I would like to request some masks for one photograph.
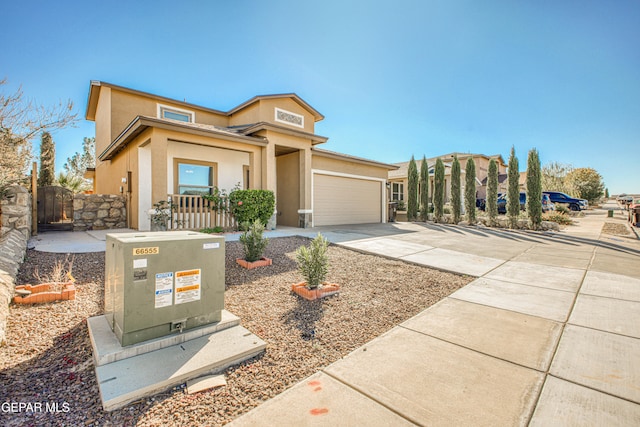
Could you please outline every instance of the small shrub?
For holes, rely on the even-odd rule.
[[[235,217],[238,223],[241,224],[247,222],[252,223],[259,219],[263,225],[266,225],[274,212],[275,202],[275,197],[273,192],[268,190],[234,190],[229,195],[230,206],[231,212]]]
[[[555,212],[562,214],[569,214],[570,212],[568,208],[565,205],[561,204],[556,204],[555,207]]]
[[[299,271],[303,277],[307,284],[307,288],[314,289],[318,287],[325,279],[328,272],[328,257],[327,253],[328,245],[328,241],[319,233],[311,243],[309,247],[303,246],[299,247],[296,253],[296,259]]]
[[[268,239],[263,237],[264,226],[260,220],[256,219],[252,224],[245,224],[246,231],[240,236],[240,242],[242,243],[245,256],[244,259],[249,262],[253,262],[258,260],[261,258],[268,243]]]
[[[552,212],[542,213],[542,221],[548,221],[555,222],[561,225],[569,225],[573,224],[572,218],[568,215],[560,212],[557,210]]]

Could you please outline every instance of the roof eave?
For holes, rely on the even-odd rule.
[[[280,132],[288,135],[306,138],[311,140],[313,145],[327,142],[329,138],[319,135],[282,126],[266,122],[258,122],[242,130],[243,134],[248,135],[263,130],[270,130]]]
[[[380,162],[373,160],[358,157],[321,149],[314,147],[312,149],[312,153],[323,157],[352,161],[358,163],[365,164],[373,166],[386,168],[388,170],[397,170],[398,168],[396,165]]]
[[[160,119],[142,116],[137,116],[114,140],[97,158],[102,161],[110,160],[119,152],[123,149],[136,137],[148,128],[154,128],[170,130],[177,130],[189,134],[213,137],[224,140],[243,143],[260,146],[266,146],[268,141],[262,141],[255,137],[240,135],[231,135],[211,129],[193,128],[187,124],[175,123],[169,123]]]

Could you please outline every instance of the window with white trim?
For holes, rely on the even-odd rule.
[[[403,201],[404,199],[404,187],[403,183],[394,182],[393,184],[392,182],[392,200],[395,201]]]
[[[176,193],[182,195],[206,195],[213,194],[213,189],[216,184],[216,164],[214,163],[191,160],[175,159],[174,168],[176,178]]]
[[[158,104],[158,117],[160,118],[176,120],[191,123],[195,122],[194,118],[195,116],[194,111],[185,110],[164,105]]]

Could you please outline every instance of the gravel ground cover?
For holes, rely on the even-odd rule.
[[[329,249],[330,266],[328,280],[342,286],[341,294],[316,302],[303,300],[290,292],[291,285],[302,280],[296,269],[295,248],[310,243],[308,239],[292,237],[271,240],[265,255],[274,259],[274,265],[247,271],[234,263],[242,254],[240,243],[226,243],[226,309],[240,317],[243,325],[268,343],[266,353],[225,370],[228,386],[188,396],[183,385],[112,412],[102,411],[92,360],[92,352],[85,318],[102,313],[103,297],[104,253],[74,254],[73,259],[73,274],[77,281],[76,299],[37,306],[11,306],[7,337],[9,345],[0,349],[0,404],[4,403],[0,416],[0,426],[92,425],[189,426],[225,424],[414,315],[468,283],[472,278],[360,253],[332,245]],[[29,251],[19,274],[18,284],[33,283],[35,268],[43,276],[67,255]],[[4,402],[33,405],[16,413]]]
[[[602,229],[602,233],[621,236],[633,236],[632,232],[626,224],[620,223],[605,222]]]

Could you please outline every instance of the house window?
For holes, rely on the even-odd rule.
[[[205,195],[212,194],[216,183],[216,163],[202,162],[191,160],[176,159],[174,168],[176,179],[176,193],[182,195]]]
[[[180,109],[159,104],[158,105],[158,117],[161,118],[176,120],[186,122],[193,123],[195,114],[192,111]]]
[[[404,187],[403,183],[392,183],[392,200],[395,201],[403,201],[404,199]]]

